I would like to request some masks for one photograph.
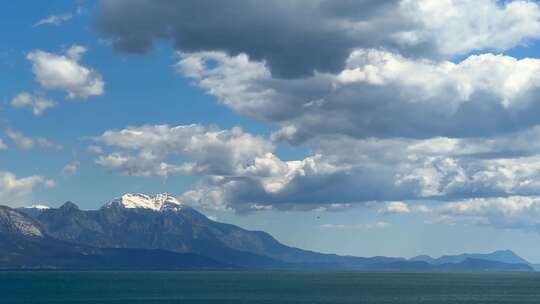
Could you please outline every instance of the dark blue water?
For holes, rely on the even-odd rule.
[[[437,274],[339,273],[248,272],[0,272],[0,304],[21,303],[184,303],[416,303],[484,303],[488,304],[505,303],[540,303],[540,274]]]

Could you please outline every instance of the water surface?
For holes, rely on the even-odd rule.
[[[532,273],[514,274],[419,274],[393,273],[322,273],[300,272],[0,272],[0,304],[65,303],[262,303],[414,303],[465,303],[469,304],[480,303],[492,304],[503,303],[540,303],[540,275]]]

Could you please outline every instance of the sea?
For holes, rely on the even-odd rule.
[[[376,303],[405,303],[409,304],[428,303],[465,303],[469,304],[480,303],[490,304],[503,303],[540,303],[540,274],[532,273],[369,273],[347,272],[332,273],[310,272],[194,272],[156,271],[148,272],[116,271],[84,272],[62,271],[24,271],[12,272],[0,272],[0,304],[65,303],[113,303],[117,304],[150,303],[349,303],[371,304]]]

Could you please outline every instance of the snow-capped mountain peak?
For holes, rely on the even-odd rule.
[[[33,205],[24,207],[21,208],[26,209],[31,209],[46,210],[51,208],[51,207],[44,205],[38,204]]]
[[[105,205],[104,208],[115,207],[120,207],[128,209],[147,209],[155,211],[175,210],[179,210],[183,208],[184,204],[174,197],[168,194],[158,194],[152,197],[148,195],[138,193],[134,194],[129,193],[123,195],[120,197],[113,200]]]

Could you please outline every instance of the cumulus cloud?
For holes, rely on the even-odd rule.
[[[433,45],[439,53],[445,56],[451,56],[459,54],[465,54],[473,50],[484,50],[488,49],[502,51],[523,43],[528,39],[540,38],[540,8],[535,1],[507,1],[485,0],[470,1],[466,0],[443,0],[439,1],[421,0],[403,0],[400,7],[407,19],[411,21],[417,25],[413,30],[403,31],[393,34],[399,44],[410,46],[420,46]]]
[[[283,161],[274,154],[274,145],[267,139],[247,133],[238,128],[223,130],[195,125],[188,125],[172,127],[165,125],[133,127],[127,129],[107,131],[94,140],[113,148],[113,152],[98,156],[96,163],[109,169],[132,175],[165,177],[171,174],[190,174],[204,177],[197,188],[184,194],[184,199],[198,205],[218,209],[263,209],[275,204],[281,208],[289,205],[304,204],[306,209],[314,209],[321,206],[331,207],[346,203],[353,197],[357,197],[351,187],[347,190],[353,181],[349,176],[350,164],[331,163],[320,155],[311,156],[301,160]],[[346,199],[347,202],[335,201],[327,203],[329,199],[336,200]],[[337,198],[333,198],[338,192],[342,192]]]
[[[263,62],[250,61],[246,55],[231,56],[218,52],[180,54],[179,70],[226,105],[241,113],[263,121],[270,121],[282,127],[270,137],[274,145],[281,141],[308,146],[318,157],[307,159],[339,169],[323,177],[316,175],[327,185],[309,184],[316,179],[289,179],[279,196],[264,190],[262,185],[252,180],[225,179],[211,180],[189,194],[196,201],[263,201],[283,207],[309,201],[319,203],[381,201],[415,199],[452,199],[516,194],[536,195],[540,189],[534,181],[538,174],[538,122],[536,118],[539,63],[537,59],[516,59],[508,56],[488,54],[470,56],[459,62],[410,59],[387,51],[359,49],[352,52],[343,71],[336,74],[317,74],[312,77],[286,81],[273,78]],[[363,190],[352,193],[349,189],[356,189],[360,184]]]
[[[247,174],[257,169],[250,167],[252,161],[258,157],[264,158],[267,153],[272,150],[272,144],[261,137],[252,135],[238,128],[234,128],[230,130],[222,130],[215,128],[207,128],[196,124],[171,127],[167,125],[150,125],[119,130],[112,130],[104,132],[97,140],[106,145],[120,148],[120,151],[98,157],[97,163],[108,168],[122,171],[127,174],[146,176],[156,175],[164,177],[172,173],[225,175]],[[167,163],[167,159],[183,158],[188,160],[178,165]]]
[[[430,210],[434,216],[434,220],[428,221],[431,223],[456,224],[479,225],[487,225],[504,229],[512,229],[535,230],[540,227],[540,196],[528,196],[510,195],[512,196],[498,197],[474,198],[435,204]]]
[[[21,92],[11,100],[10,105],[14,108],[18,109],[25,108],[30,108],[34,116],[39,116],[43,114],[47,110],[55,107],[57,103],[52,100],[47,99],[39,95],[33,95],[27,92]]]
[[[63,54],[54,54],[39,50],[31,52],[27,55],[27,59],[31,61],[32,65],[32,69],[36,79],[43,88],[49,90],[53,90],[66,91],[68,99],[85,99],[91,96],[98,96],[104,94],[104,82],[101,75],[93,69],[80,64],[81,57],[86,53],[87,49],[78,45],[74,45]]]
[[[348,136],[329,136],[308,141],[315,153],[299,160],[282,160],[275,153],[275,147],[270,139],[249,134],[239,129],[223,130],[194,125],[172,127],[165,125],[147,126],[105,131],[95,140],[110,148],[113,152],[97,155],[96,163],[108,169],[131,175],[167,177],[172,174],[196,175],[202,177],[194,188],[181,196],[184,201],[210,209],[245,211],[258,210],[265,208],[307,210],[332,210],[345,209],[357,203],[386,202],[377,208],[383,213],[429,212],[429,207],[411,208],[402,200],[452,200],[464,198],[512,195],[540,195],[540,183],[535,182],[540,174],[540,160],[534,138],[540,139],[540,130],[536,128],[491,139],[473,138],[462,139],[450,138],[415,139],[358,139]]]
[[[516,59],[508,56],[489,54],[471,56],[458,63],[447,61],[439,62],[406,58],[386,51],[359,49],[352,52],[348,58],[344,70],[336,74],[317,74],[312,77],[294,80],[272,79],[270,72],[262,62],[250,61],[246,55],[230,56],[217,52],[206,52],[180,55],[178,70],[227,106],[240,113],[259,120],[272,122],[283,128],[273,136],[277,140],[287,140],[294,143],[322,134],[345,134],[356,137],[401,137],[424,138],[437,136],[456,137],[488,136],[524,129],[539,123],[538,116],[533,114],[540,110],[535,98],[540,84],[540,59]]]
[[[430,224],[463,225],[468,225],[489,226],[501,229],[517,229],[529,231],[537,231],[540,226],[540,196],[536,195],[529,196],[517,195],[506,195],[508,196],[482,197],[478,197],[447,201],[431,201],[429,206],[416,202],[403,205],[407,207],[408,212],[392,212],[396,214],[422,213],[428,216],[426,223]],[[388,203],[378,210],[385,213],[391,203]]]
[[[173,1],[165,3],[148,0],[99,1],[97,22],[99,30],[110,40],[115,48],[124,52],[139,53],[149,52],[156,40],[171,40],[177,49],[186,52],[203,50],[212,51],[222,50],[233,56],[243,52],[253,60],[266,62],[274,77],[296,78],[312,75],[314,71],[336,73],[342,70],[351,50],[357,48],[385,48],[416,57],[445,58],[457,55],[464,55],[476,50],[505,50],[540,36],[540,10],[538,4],[532,1],[460,0],[429,1],[425,0],[358,1],[338,0],[293,1],[283,0],[261,2],[254,0],[218,3],[207,0]]]
[[[33,192],[35,190],[39,187],[49,188],[55,186],[54,181],[44,178],[44,177],[35,175],[22,178],[17,178],[16,175],[10,172],[0,170],[0,204],[14,206],[19,206],[23,203],[29,203]]]
[[[200,176],[195,186],[180,197],[186,202],[213,209],[247,211],[274,209],[317,210],[342,210],[354,205],[375,202],[379,213],[406,214],[421,212],[451,219],[470,217],[500,227],[512,225],[500,218],[508,206],[493,199],[540,196],[540,128],[538,95],[540,86],[540,60],[536,58],[516,58],[500,53],[540,38],[540,5],[533,1],[397,0],[379,1],[318,0],[314,1],[245,1],[233,2],[195,1],[159,2],[147,0],[99,1],[96,26],[118,51],[145,54],[159,40],[171,40],[178,56],[177,71],[229,108],[245,116],[271,124],[276,130],[267,138],[247,133],[239,129],[223,130],[194,125],[172,127],[164,125],[135,127],[107,131],[95,139],[102,148],[95,149],[97,164],[125,174],[166,177],[172,173]],[[276,153],[276,147],[283,144],[302,146],[311,152],[298,159],[284,160]],[[469,215],[456,213],[459,203],[474,206]],[[530,205],[520,202],[522,213],[532,212]],[[438,200],[445,208],[430,205]],[[75,51],[69,58],[79,58]]]
[[[18,131],[10,130],[6,131],[6,135],[15,145],[17,149],[22,150],[30,150],[36,146],[47,149],[56,150],[62,150],[63,146],[45,138],[33,138],[25,136],[24,134]]]

